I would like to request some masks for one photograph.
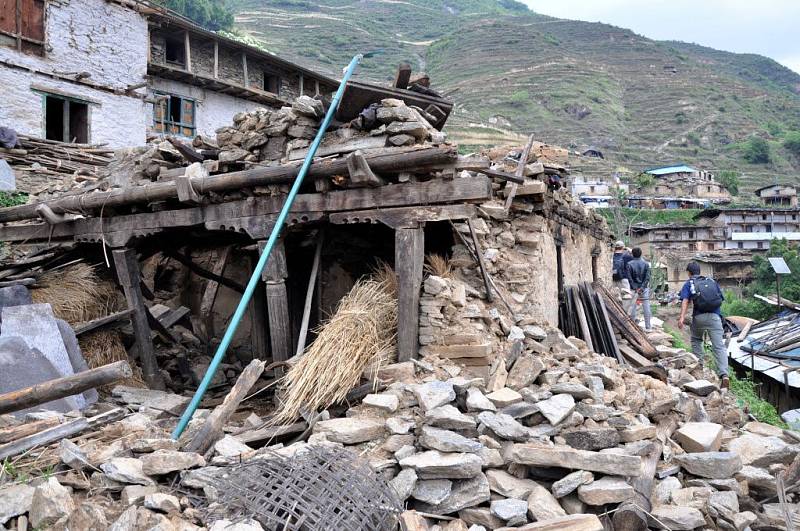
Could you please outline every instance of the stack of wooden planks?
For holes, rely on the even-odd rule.
[[[113,157],[113,150],[106,148],[99,144],[88,144],[66,143],[20,135],[19,139],[20,147],[10,149],[0,147],[0,158],[4,159],[19,173],[30,173],[40,176],[52,177],[83,176],[88,180],[92,180],[100,175],[101,169],[109,164]]]

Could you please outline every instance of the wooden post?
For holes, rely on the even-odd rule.
[[[215,40],[214,43],[214,56],[213,75],[214,79],[218,79],[219,75],[219,41]]]
[[[243,75],[243,86],[247,88],[249,86],[248,71],[247,58],[246,53],[242,53]]]
[[[418,352],[419,308],[420,289],[422,284],[424,253],[424,228],[398,228],[395,232],[395,269],[398,281],[398,329],[397,333],[398,361],[403,362],[417,357]]]
[[[117,249],[112,252],[114,259],[118,280],[124,291],[129,308],[132,312],[132,322],[144,379],[150,388],[164,390],[164,384],[158,366],[153,346],[150,327],[147,318],[147,313],[140,285],[141,280],[138,261],[135,250],[131,248]]]
[[[184,34],[185,48],[185,67],[187,72],[192,72],[191,59],[190,36],[189,32],[185,30]]]
[[[315,96],[317,96],[320,94],[319,81],[320,80],[315,80]]]
[[[284,243],[284,239],[279,239],[276,243],[271,255],[263,272],[263,278],[266,284],[266,294],[271,352],[273,361],[286,361],[293,353],[293,343],[287,291],[285,281],[288,276]],[[261,240],[259,244],[260,253],[264,251],[265,241]]]
[[[269,338],[267,325],[266,298],[266,293],[263,285],[259,285],[256,289],[250,304],[251,330],[251,341],[252,345],[251,350],[254,359],[267,359],[269,350]],[[254,268],[256,260],[251,259],[251,270]]]
[[[320,231],[317,237],[314,258],[307,288],[306,296],[304,304],[300,330],[295,355],[300,356],[303,352],[307,336],[310,318],[311,308],[313,301],[318,276],[325,233],[323,227]]]
[[[304,93],[304,77],[301,73],[299,76],[299,94],[301,97]]]
[[[202,297],[200,307],[200,315],[205,324],[207,332],[210,338],[214,335],[213,318],[212,310],[218,294],[220,283],[210,278],[206,284],[205,290]],[[217,276],[222,277],[231,253],[232,246],[228,246],[221,249],[213,266],[212,273]]]

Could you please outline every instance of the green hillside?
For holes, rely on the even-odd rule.
[[[389,82],[399,61],[409,61],[415,70],[429,73],[434,87],[457,103],[446,130],[452,138],[469,147],[519,140],[534,132],[541,140],[578,149],[597,145],[611,160],[594,168],[599,173],[617,165],[637,171],[645,167],[680,161],[717,171],[735,169],[741,173],[745,191],[774,180],[797,183],[800,173],[800,157],[783,146],[784,137],[800,129],[800,76],[763,56],[723,52],[692,44],[653,41],[627,30],[604,24],[556,19],[535,14],[513,0],[430,0],[238,0],[236,24],[240,31],[260,40],[268,50],[335,76],[355,52],[382,49],[384,54],[365,60],[357,76],[368,81]],[[748,139],[755,134],[770,143],[770,162],[750,163],[743,158]]]

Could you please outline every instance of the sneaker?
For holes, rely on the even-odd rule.
[[[721,379],[721,388],[724,389],[729,389],[730,383],[729,377],[725,376],[724,375]]]

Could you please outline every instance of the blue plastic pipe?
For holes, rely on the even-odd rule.
[[[217,350],[199,386],[172,434],[172,439],[178,439],[188,424],[207,390],[220,364],[224,357],[249,303],[264,268],[283,227],[283,226],[324,135],[337,109],[346,86],[347,82],[364,55],[359,54],[353,57],[344,73],[343,77],[316,136],[310,147],[303,163],[276,221],[268,240],[225,333]]]

